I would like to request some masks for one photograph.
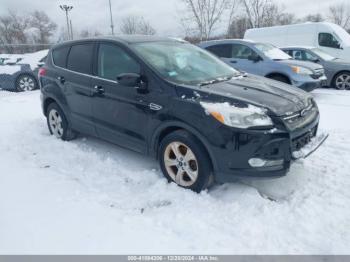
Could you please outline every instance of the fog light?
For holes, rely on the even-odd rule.
[[[261,167],[267,167],[280,166],[282,167],[284,163],[284,161],[283,159],[275,160],[266,160],[258,158],[250,158],[248,162],[250,165],[251,166],[256,168]]]
[[[251,166],[254,167],[261,167],[265,166],[266,162],[265,160],[258,158],[250,158],[252,159],[248,159],[250,160],[248,161]]]

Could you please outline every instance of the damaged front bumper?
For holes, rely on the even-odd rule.
[[[292,156],[293,160],[302,159],[302,158],[306,158],[312,154],[314,152],[326,141],[330,134],[326,133],[322,133],[315,136],[310,132],[311,133],[302,138],[302,139],[307,142],[298,150],[292,152]]]

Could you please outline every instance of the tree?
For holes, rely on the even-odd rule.
[[[45,12],[36,10],[37,11],[32,12],[29,20],[31,28],[32,27],[38,29],[39,33],[39,40],[38,38],[36,42],[38,42],[42,44],[47,44],[49,43],[49,39],[53,34],[55,31],[57,27],[56,23],[53,22],[48,16]]]
[[[120,29],[123,34],[129,34],[127,35],[137,34],[152,35],[156,34],[156,30],[152,27],[152,25],[141,16],[141,17],[133,15],[132,15],[122,19]]]
[[[201,40],[205,40],[209,39],[213,31],[215,26],[221,19],[224,12],[229,9],[230,5],[230,0],[182,0],[185,5],[186,11],[185,15],[181,18],[181,23],[186,26],[186,29],[189,33],[191,24],[195,26],[194,30],[199,36]]]
[[[26,44],[28,40],[28,35],[25,33],[28,28],[28,18],[25,16],[21,16],[17,15],[17,13],[12,11],[8,11],[8,15],[2,16],[0,18],[0,42],[4,45],[7,52],[12,53],[16,50],[14,45],[22,44]]]
[[[283,8],[271,0],[241,0],[243,7],[244,12],[249,24],[249,28],[255,28],[271,26],[277,25],[284,24],[291,21],[292,15],[290,14],[284,13]],[[288,18],[288,21],[285,19]]]
[[[308,22],[321,22],[325,21],[324,17],[321,14],[317,13],[315,14],[311,14],[304,17],[301,21]]]
[[[350,25],[350,6],[344,2],[344,3],[337,4],[329,7],[329,13],[328,17],[330,20],[332,22],[346,29],[349,29]]]

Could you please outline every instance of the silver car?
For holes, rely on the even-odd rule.
[[[320,64],[324,67],[326,75],[328,79],[326,86],[344,90],[345,89],[350,89],[350,63],[344,60],[334,57],[320,49],[313,47],[287,47],[281,49],[284,51],[295,59],[305,61],[309,61]]]
[[[295,60],[281,50],[271,44],[261,43],[245,40],[217,40],[199,43],[199,46],[211,52],[219,57],[233,68],[253,74],[262,76],[296,86],[306,91],[311,91],[326,84],[327,78],[326,78],[323,66],[315,63]]]

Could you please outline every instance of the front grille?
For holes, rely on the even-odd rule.
[[[310,142],[312,138],[316,136],[317,128],[318,127],[314,127],[314,128],[310,130],[302,135],[292,140],[292,152],[297,151],[298,151],[304,147],[304,146]]]
[[[314,79],[318,79],[323,76],[324,76],[325,72],[323,68],[318,68],[320,69],[315,69],[313,74],[310,76]]]
[[[310,103],[310,105],[306,108],[293,114],[288,116],[284,116],[282,119],[287,128],[292,131],[303,127],[311,123],[318,115],[318,111],[317,106],[312,103]]]

